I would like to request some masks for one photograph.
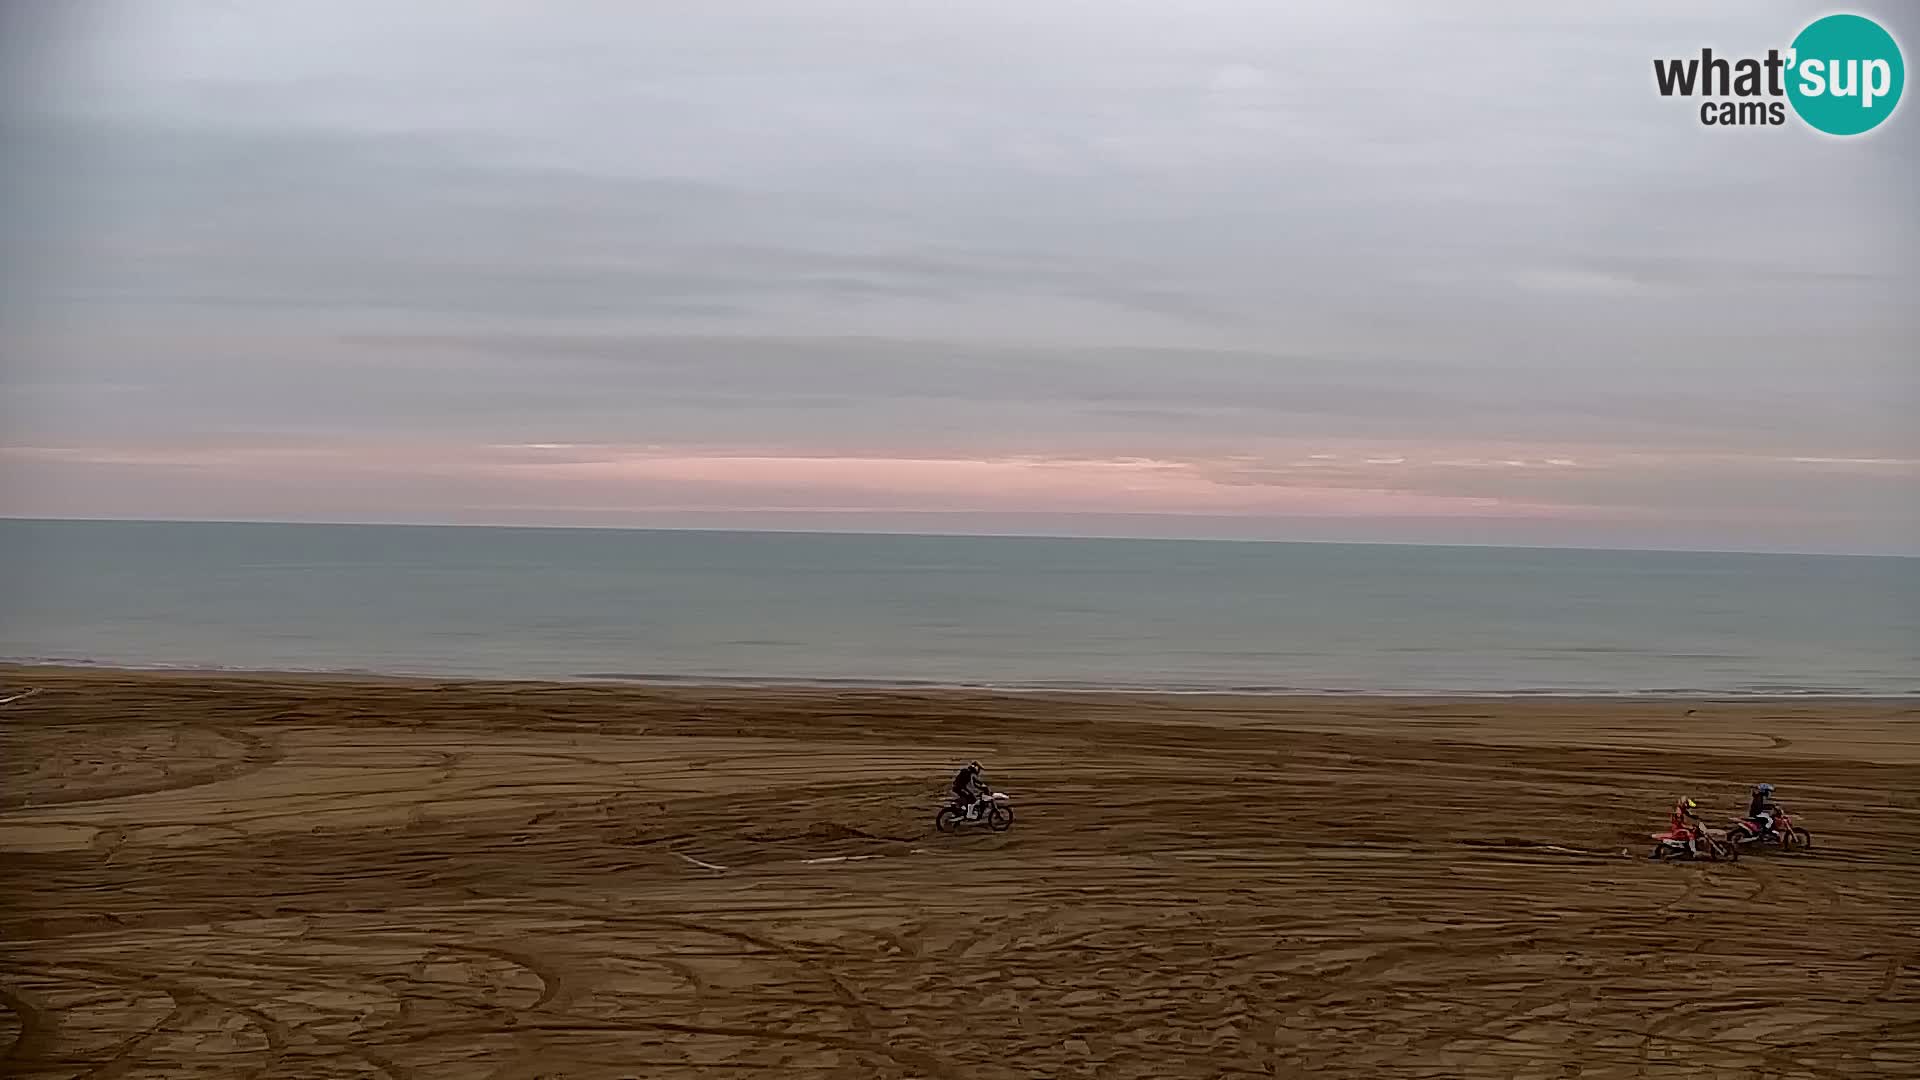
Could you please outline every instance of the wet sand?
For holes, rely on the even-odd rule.
[[[6,781],[0,804],[0,990],[6,1075],[36,1077],[1213,1077],[1891,1077],[1920,1075],[1920,713],[1913,702],[1449,700],[661,689],[13,670],[0,672],[0,695],[43,689],[0,707]],[[1691,792],[1721,822],[1763,778],[1814,834],[1814,851],[1713,866],[1651,864],[1642,858],[1674,797]],[[940,837],[930,823],[952,769],[977,755],[1019,814],[1009,833]]]

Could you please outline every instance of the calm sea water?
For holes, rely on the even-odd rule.
[[[0,521],[0,658],[145,666],[362,671],[505,677],[806,681],[1205,689],[1505,692],[1920,693],[1920,559],[1172,541],[292,525]]]

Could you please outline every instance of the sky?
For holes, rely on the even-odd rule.
[[[0,116],[0,515],[17,516],[355,521],[1017,533],[1920,553],[1920,323],[1914,103],[1869,136],[1835,140],[1801,126],[1707,129],[1693,104],[1654,92],[1653,58],[1780,49],[1824,7],[1765,3],[1556,5],[978,0],[327,3],[157,1],[1,7],[5,113]],[[1913,8],[1865,6],[1906,43],[1920,40]]]

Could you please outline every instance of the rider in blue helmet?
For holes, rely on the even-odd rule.
[[[1779,812],[1779,808],[1772,800],[1774,786],[1768,783],[1760,783],[1751,789],[1747,817],[1759,824],[1762,836],[1772,834],[1774,827],[1774,816]]]

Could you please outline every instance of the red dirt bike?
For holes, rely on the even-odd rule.
[[[1728,842],[1736,849],[1776,845],[1783,851],[1803,851],[1811,848],[1811,835],[1806,829],[1796,826],[1791,816],[1783,809],[1774,814],[1773,830],[1764,831],[1760,822],[1751,818],[1741,819],[1730,824],[1726,831]]]
[[[1694,824],[1650,835],[1657,843],[1647,858],[1658,861],[1673,860],[1737,861],[1739,851],[1738,846],[1728,841],[1725,834]]]

